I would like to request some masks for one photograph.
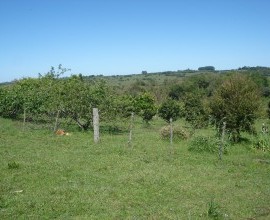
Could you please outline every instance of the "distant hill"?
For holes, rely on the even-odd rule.
[[[12,84],[14,82],[2,82],[4,83],[0,83],[0,86],[4,86]]]
[[[260,66],[252,67],[245,66],[237,69],[225,70],[215,70],[215,68],[211,66],[207,66],[205,67],[201,67],[196,70],[189,69],[183,70],[172,71],[154,72],[150,72],[144,71],[140,74],[113,75],[108,76],[100,75],[86,75],[82,77],[86,80],[99,80],[101,79],[106,81],[109,85],[116,86],[136,83],[139,81],[151,82],[155,81],[155,83],[160,84],[164,83],[164,81],[178,81],[182,78],[204,73],[214,73],[221,74],[233,71],[242,73],[246,72],[259,73],[265,76],[270,76],[270,67],[264,67]],[[0,84],[0,86],[9,85],[15,82],[4,82]]]

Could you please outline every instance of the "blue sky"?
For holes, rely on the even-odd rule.
[[[57,66],[61,63],[64,67],[72,69],[71,73],[76,74],[90,75],[94,74],[115,75],[141,73],[142,69],[150,72],[171,70],[196,69],[201,66],[211,65],[219,69],[234,69],[244,66],[270,66],[270,0],[265,0],[0,0],[0,82],[10,81],[24,77],[37,77],[39,73],[45,73],[49,71],[51,66]]]

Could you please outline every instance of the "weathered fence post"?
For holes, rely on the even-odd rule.
[[[55,133],[58,127],[58,123],[60,112],[60,110],[57,111],[57,112],[55,124],[54,129],[54,131]]]
[[[23,131],[25,129],[26,119],[26,107],[24,107],[23,121]]]
[[[173,121],[171,117],[170,120],[170,143],[172,147],[173,141],[173,127],[172,123]]]
[[[132,136],[133,124],[134,118],[134,114],[132,111],[131,115],[130,126],[129,127],[130,131],[129,134],[129,138],[128,145],[131,146],[132,146]]]
[[[263,134],[269,133],[268,132],[268,126],[266,126],[263,122],[262,125],[261,130]]]
[[[226,122],[223,122],[222,132],[221,141],[219,148],[219,159],[222,160],[223,153],[224,147],[224,142],[226,127]]]
[[[97,143],[99,142],[99,117],[98,108],[93,108],[93,119],[94,135],[94,142]]]

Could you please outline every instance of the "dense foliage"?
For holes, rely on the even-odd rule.
[[[168,99],[164,102],[163,102],[159,109],[159,116],[167,122],[171,122],[170,121],[171,118],[174,122],[175,121],[180,117],[180,107],[176,100],[170,99]]]
[[[194,129],[195,128],[201,128],[207,126],[208,122],[208,113],[205,106],[204,107],[203,97],[201,94],[197,93],[189,93],[185,96],[184,103],[184,110],[183,114],[186,121],[190,122]]]
[[[156,109],[154,97],[150,94],[148,93],[144,93],[136,97],[135,102],[135,109],[137,113],[141,116],[143,120],[147,123],[153,118],[156,113]]]
[[[270,95],[268,76],[269,68],[258,67],[254,68],[244,67],[236,71],[227,71],[213,72],[211,66],[202,67],[200,72],[190,70],[186,71],[151,73],[135,75],[104,77],[100,76],[90,76],[86,77],[81,74],[64,78],[60,77],[69,70],[59,65],[58,68],[53,68],[47,73],[36,78],[27,78],[16,81],[11,84],[0,86],[0,116],[15,119],[20,119],[25,116],[28,121],[54,122],[58,117],[72,122],[84,130],[91,128],[92,124],[92,107],[98,107],[102,121],[107,120],[113,121],[117,118],[129,118],[133,112],[147,123],[151,121],[156,114],[169,123],[171,117],[174,121],[182,117],[194,128],[201,128],[209,125],[209,118],[219,131],[222,121],[227,121],[227,128],[235,141],[239,139],[241,131],[252,131],[252,125],[256,117],[256,112],[259,107],[258,101]]]
[[[210,102],[211,114],[214,120],[214,122],[219,131],[221,132],[221,127],[223,122],[226,122],[226,126],[230,133],[233,141],[238,141],[240,137],[240,131],[246,131],[250,132],[253,131],[253,125],[255,120],[257,116],[256,113],[259,107],[259,94],[257,85],[249,78],[246,76],[237,74],[235,75],[229,76],[217,90]]]
[[[101,81],[87,82],[83,81],[81,77],[75,76],[65,79],[59,79],[57,75],[50,72],[44,76],[41,76],[37,79],[28,78],[17,81],[16,83],[7,87],[1,89],[0,96],[0,115],[3,117],[11,118],[15,119],[20,117],[22,113],[26,114],[27,120],[36,120],[53,119],[58,116],[72,120],[82,129],[88,129],[91,124],[92,114],[92,108],[97,107],[101,110],[102,116],[106,116],[108,107],[110,106],[110,97],[107,86]]]

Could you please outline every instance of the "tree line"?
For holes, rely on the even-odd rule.
[[[205,127],[211,124],[216,127],[220,134],[223,122],[226,121],[227,129],[231,136],[233,141],[238,141],[242,131],[254,132],[254,122],[260,116],[259,112],[264,112],[263,101],[269,97],[270,92],[267,77],[259,72],[250,72],[232,71],[225,74],[210,73],[200,74],[182,78],[178,81],[169,83],[167,82],[155,87],[148,87],[147,84],[141,86],[135,93],[132,84],[129,90],[122,92],[118,89],[109,85],[106,81],[97,78],[91,79],[83,77],[82,74],[76,75],[66,78],[61,78],[62,74],[69,70],[59,65],[58,68],[53,68],[47,73],[36,78],[26,78],[19,80],[12,84],[0,87],[0,116],[13,119],[21,119],[23,115],[28,121],[53,121],[57,117],[66,119],[71,121],[81,129],[86,130],[92,128],[92,109],[98,107],[102,121],[113,120],[118,117],[125,118],[129,118],[133,112],[141,118],[148,125],[156,114],[167,122],[171,119],[175,121],[179,118],[184,118],[195,129]]]

